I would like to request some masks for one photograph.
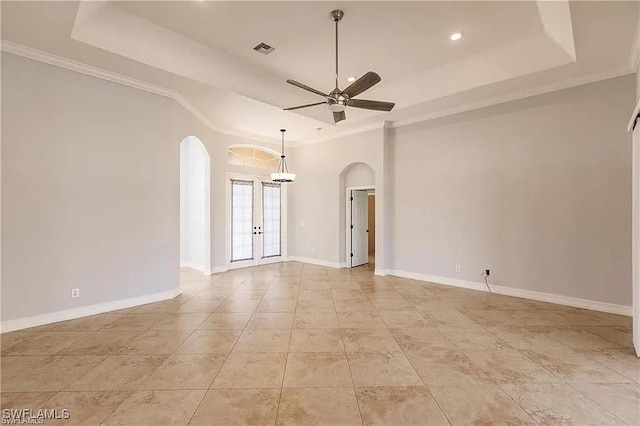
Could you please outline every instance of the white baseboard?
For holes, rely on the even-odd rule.
[[[322,266],[334,268],[342,268],[347,267],[345,263],[325,261],[325,260],[311,258],[294,256],[287,257],[287,261],[294,261]]]
[[[186,261],[184,261],[180,263],[180,268],[188,268],[196,270],[203,273],[203,275],[207,275],[208,276],[213,274],[216,268],[210,269],[212,268],[205,268],[204,266],[194,262]]]
[[[627,316],[633,316],[633,310],[631,306],[627,306],[572,297],[540,292],[501,286],[491,285],[491,289],[496,293],[511,296],[540,301],[580,308],[603,312]]]
[[[222,267],[215,267],[211,270],[211,274],[208,275],[211,275],[213,274],[226,272],[228,271],[228,267],[224,266],[220,266]]]
[[[11,320],[3,321],[0,325],[0,332],[4,333],[42,325],[84,317],[88,316],[132,307],[165,300],[171,299],[177,296],[181,293],[181,288],[179,287],[174,290],[109,302],[91,305],[59,311],[34,316]]]
[[[498,294],[516,297],[574,307],[609,313],[628,316],[633,316],[632,307],[566,296],[495,285],[489,285],[491,291]],[[488,290],[485,283],[438,276],[395,270],[387,270],[385,274],[399,277],[470,289],[487,292]]]
[[[398,277],[411,279],[458,287],[483,291],[488,291],[484,283],[475,282],[452,278],[431,275],[397,270],[386,270],[387,275],[397,276]]]
[[[388,274],[386,270],[382,269],[374,269],[374,275],[379,276],[386,276]]]

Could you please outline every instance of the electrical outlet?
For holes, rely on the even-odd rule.
[[[485,270],[485,274],[487,277],[490,276],[490,271],[491,270],[487,269]]]
[[[460,265],[456,265],[455,268],[455,272],[457,273],[461,272],[461,268]]]
[[[77,288],[71,290],[71,296],[72,298],[76,298],[80,297],[79,289]]]

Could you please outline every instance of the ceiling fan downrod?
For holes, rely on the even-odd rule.
[[[339,40],[338,27],[340,22],[344,16],[344,12],[340,10],[333,10],[330,14],[331,19],[335,22],[335,85],[336,91],[338,88],[339,79],[338,70],[338,44]]]

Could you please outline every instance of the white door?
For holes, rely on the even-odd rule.
[[[354,267],[369,263],[368,262],[368,195],[367,191],[351,191],[351,248],[352,252],[351,259],[351,266]]]
[[[283,197],[281,185],[260,178],[230,179],[230,222],[231,227],[230,238],[231,247],[230,268],[244,267],[281,261],[283,254],[282,236],[284,227],[283,222],[282,208]]]

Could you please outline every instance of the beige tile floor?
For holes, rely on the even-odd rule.
[[[391,277],[374,277],[370,269],[338,270],[297,263],[287,263],[235,271],[206,278],[191,270],[182,271],[183,294],[172,300],[2,335],[1,384],[3,409],[69,409],[72,418],[44,424],[81,425],[216,425],[248,424],[327,425],[448,425],[566,424],[585,425],[640,424],[640,361],[632,351],[630,318],[533,301]]]

